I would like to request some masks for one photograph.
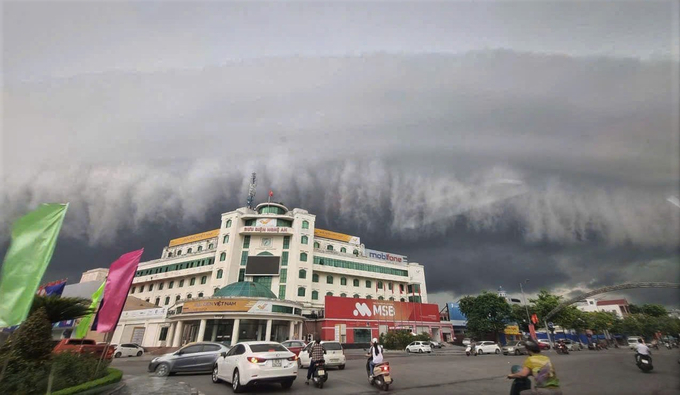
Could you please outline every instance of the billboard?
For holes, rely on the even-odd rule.
[[[406,256],[398,255],[369,249],[365,249],[365,256],[374,259],[395,263],[407,263],[408,261]]]
[[[247,276],[279,276],[279,269],[280,257],[276,256],[250,256],[247,258],[247,262],[245,274]]]
[[[314,232],[315,237],[317,237],[329,239],[336,240],[349,243],[355,245],[360,245],[360,238],[356,236],[352,236],[322,229],[316,228]]]
[[[451,303],[447,303],[447,310],[448,308],[450,322],[455,326],[466,326],[467,322],[467,319],[460,310],[458,302],[453,303],[449,302]]]
[[[269,302],[262,302],[256,299],[241,299],[231,300],[213,299],[211,300],[207,300],[187,301],[183,304],[182,313],[221,312],[249,312],[253,313],[260,312],[272,312],[272,304]]]
[[[219,229],[210,231],[204,232],[183,237],[170,240],[169,247],[171,247],[179,245],[198,241],[205,240],[217,237],[219,234]]]
[[[416,303],[383,300],[335,297],[331,296],[325,296],[325,318],[330,319],[360,319],[368,321],[385,321],[396,322],[409,321],[432,322],[440,322],[439,309],[436,304]]]

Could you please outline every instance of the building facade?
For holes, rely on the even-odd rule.
[[[629,314],[630,314],[629,304],[626,299],[604,300],[598,300],[589,298],[577,303],[576,306],[579,310],[586,312],[594,312],[598,311],[609,312],[616,314],[618,318],[623,318]]]

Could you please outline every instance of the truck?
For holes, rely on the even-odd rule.
[[[114,353],[115,347],[104,344],[98,344],[94,339],[61,339],[53,349],[53,353],[70,352],[80,354],[88,354],[100,358],[104,352],[105,353],[104,358],[108,360],[112,359]]]

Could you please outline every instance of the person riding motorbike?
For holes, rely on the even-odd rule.
[[[382,346],[378,344],[378,339],[373,337],[371,347],[369,350],[370,354],[369,365],[369,377],[373,376],[375,366],[383,362],[384,358],[383,357],[383,351],[384,351]]]
[[[309,351],[309,354],[311,358],[310,364],[308,368],[307,376],[305,384],[309,384],[309,380],[311,379],[315,369],[318,361],[324,360],[324,355],[325,351],[322,345],[317,341],[313,341],[313,344]]]
[[[522,368],[519,372],[508,375],[508,379],[528,378],[530,376],[534,376],[535,388],[521,391],[520,393],[529,394],[529,393],[559,395],[563,395],[559,385],[559,381],[556,375],[554,367],[548,357],[541,354],[540,347],[536,341],[532,340],[528,340],[525,344],[526,349],[530,356],[525,361]]]
[[[636,345],[636,349],[635,360],[637,364],[641,355],[647,355],[651,361],[651,352],[648,347],[648,346],[644,344],[644,340],[641,338],[638,339],[638,344]]]

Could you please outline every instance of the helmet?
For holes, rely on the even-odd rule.
[[[372,341],[373,344],[377,344],[378,343],[378,339],[377,338],[373,338]]]
[[[534,341],[532,340],[528,340],[525,342],[525,346],[528,351],[535,353],[540,353],[540,346]]]

